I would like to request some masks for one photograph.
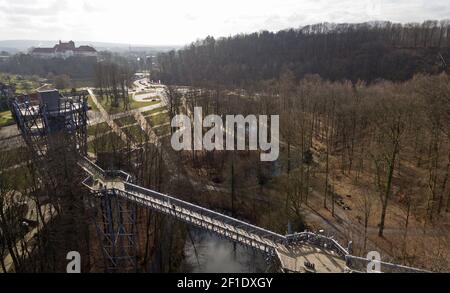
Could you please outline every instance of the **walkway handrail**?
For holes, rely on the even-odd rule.
[[[209,216],[216,219],[221,219],[224,223],[231,224],[242,229],[254,233],[278,243],[286,243],[286,237],[282,235],[237,219],[214,211],[179,199],[174,197],[135,185],[129,182],[131,176],[127,173],[120,170],[104,170],[87,158],[85,157],[81,160],[81,165],[92,173],[95,174],[103,179],[110,179],[119,178],[124,181],[125,191],[131,192],[135,192],[150,196],[164,201],[170,203],[170,202],[175,203],[178,205]]]
[[[430,271],[425,270],[396,264],[379,261],[380,267],[380,271],[384,273],[430,273]],[[366,258],[350,255],[346,255],[345,258],[347,267],[356,272],[367,272],[367,265],[371,262],[376,263],[376,260],[370,260]]]
[[[98,176],[105,178],[105,171],[100,167],[86,157],[82,157],[78,164],[82,167],[83,167],[92,173],[94,173]]]
[[[157,198],[164,201],[168,203],[175,203],[181,207],[185,207],[202,214],[208,215],[213,218],[217,219],[221,219],[224,223],[233,225],[259,235],[266,238],[270,239],[275,242],[279,243],[283,243],[286,241],[286,237],[282,235],[251,224],[223,214],[214,211],[179,199],[174,197],[151,190],[144,188],[140,186],[129,183],[124,183],[125,187],[125,191],[141,193],[142,194]]]
[[[261,239],[265,239],[269,242],[262,241],[255,239],[254,241],[258,242],[267,247],[277,248],[277,244],[281,244],[288,247],[293,244],[304,243],[336,253],[340,257],[346,260],[347,267],[356,272],[363,272],[367,270],[368,259],[360,257],[353,256],[333,238],[307,231],[298,233],[290,234],[285,236],[220,213],[159,192],[155,191],[130,183],[131,177],[128,173],[120,170],[104,170],[87,158],[85,156],[78,164],[92,175],[98,176],[106,181],[110,180],[113,181],[118,179],[122,181],[124,190],[118,190],[125,197],[139,197],[144,200],[157,202],[157,200],[165,204],[166,208],[177,205],[180,208],[217,220],[223,224],[233,226],[235,234],[241,234],[243,238],[248,238],[251,234],[259,236]],[[384,272],[426,272],[428,271],[379,261]],[[87,178],[83,183],[89,185],[95,178]],[[243,234],[237,230],[241,230],[246,233]]]
[[[301,232],[287,235],[285,236],[288,241],[288,243],[292,241],[293,243],[300,241],[324,248],[324,249],[331,250],[335,252],[339,255],[344,257],[350,253],[343,247],[334,239],[324,235],[318,234],[312,232],[304,231],[306,232]]]
[[[131,179],[131,175],[121,170],[108,170],[104,171],[105,178],[108,178],[113,179],[118,178],[124,181],[125,182],[129,182]]]
[[[221,220],[224,224],[229,224],[249,232],[271,240],[277,243],[287,244],[301,241],[333,251],[342,257],[349,253],[335,240],[322,235],[318,235],[311,232],[305,232],[297,233],[285,236],[249,223],[229,216],[191,203],[166,194],[155,191],[130,183],[131,176],[127,173],[120,170],[104,170],[87,158],[85,156],[81,162],[82,167],[86,168],[90,173],[95,174],[103,179],[112,180],[119,177],[124,183],[125,192],[137,193],[158,199],[169,204],[177,204],[177,205],[201,214],[206,215],[212,218]]]

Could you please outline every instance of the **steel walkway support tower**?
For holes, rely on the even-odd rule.
[[[130,175],[122,171],[105,171],[87,158],[80,160],[79,164],[89,175],[82,183],[95,194],[101,192],[108,192],[125,200],[170,216],[181,221],[235,242],[263,252],[267,255],[276,256],[284,272],[364,272],[369,260],[360,257],[352,256],[349,248],[344,248],[332,237],[306,231],[287,235],[282,235],[197,205],[130,183]],[[382,272],[425,272],[422,270],[384,262],[380,262]]]
[[[97,208],[94,209],[93,219],[99,239],[101,242],[102,253],[104,258],[104,264],[105,272],[113,273],[118,272],[137,272],[137,259],[136,220],[137,206],[123,199],[113,190],[103,190],[97,193],[97,196],[91,199],[95,201],[93,205]]]
[[[21,132],[23,138],[32,151],[35,158],[49,158],[52,151],[63,146],[66,150],[72,150],[81,155],[86,155],[87,149],[87,108],[86,93],[81,93],[73,92],[67,97],[63,96],[56,90],[42,91],[33,94],[20,96],[10,99],[9,103],[12,114]]]
[[[136,219],[138,206],[122,197],[116,190],[103,186],[96,190],[91,190],[94,196],[89,198],[90,206],[94,208],[91,217],[95,225],[104,258],[104,267],[106,272],[137,272],[137,249],[138,245]],[[82,165],[88,163],[93,167],[92,171],[93,177],[89,176],[83,183],[87,186],[95,181],[98,176],[104,177],[121,182],[131,182],[132,179],[130,175],[122,171],[106,171],[96,165],[91,163],[87,158],[83,158],[77,163]]]
[[[51,180],[57,179],[61,170],[65,170],[66,176],[71,177],[73,170],[77,170],[77,162],[87,154],[87,92],[72,92],[66,96],[63,95],[56,90],[49,90],[13,98],[11,93],[9,97],[9,106],[24,140],[32,152],[34,160],[39,167],[42,174]],[[136,271],[136,205],[121,198],[112,190],[101,190],[95,196],[88,199],[91,209],[90,215],[92,221],[95,225],[105,262],[105,270],[109,272],[121,272]],[[58,205],[72,209],[74,205],[78,205],[74,200],[65,198],[58,201]],[[59,182],[63,187],[67,182]],[[61,180],[71,179],[64,176]]]

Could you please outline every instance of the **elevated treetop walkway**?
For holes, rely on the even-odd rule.
[[[273,256],[277,256],[284,271],[301,272],[309,270],[314,270],[320,272],[344,272],[347,268],[345,258],[348,253],[337,241],[331,238],[309,232],[296,233],[291,235],[282,235],[231,217],[197,205],[148,189],[141,187],[131,183],[131,176],[122,171],[112,171],[104,170],[86,158],[84,158],[78,163],[90,176],[82,183],[94,192],[112,191],[121,197],[127,200],[171,216],[189,224],[214,233],[238,243],[264,252]]]
[[[191,203],[133,184],[130,175],[122,171],[112,171],[104,170],[85,157],[87,136],[87,102],[84,93],[73,93],[69,99],[53,90],[39,92],[34,100],[28,95],[23,102],[18,98],[13,99],[12,94],[8,92],[9,101],[13,116],[21,131],[25,141],[38,158],[47,156],[55,143],[50,137],[58,133],[66,133],[71,141],[64,141],[64,145],[77,150],[82,157],[77,163],[90,175],[82,183],[94,193],[105,195],[116,195],[128,203],[133,203],[152,209],[236,242],[278,257],[283,271],[300,272],[308,271],[327,272],[365,271],[367,260],[353,256],[335,240],[326,236],[309,232],[296,233],[291,235],[282,235]],[[105,212],[102,233],[103,251],[111,263],[112,268],[118,268],[118,263],[128,260],[135,265],[135,256],[129,254],[129,248],[133,248],[135,243],[132,232],[128,234],[126,225],[133,230],[134,216],[132,212],[128,214],[120,204],[114,207],[107,200],[99,205]],[[381,272],[399,271],[416,272],[421,270],[381,262]],[[119,223],[113,221],[113,212],[117,212]],[[122,245],[115,245],[119,238]],[[129,221],[123,220],[126,216]]]
[[[303,232],[286,235],[282,235],[212,210],[133,184],[130,175],[123,171],[111,170],[104,170],[84,156],[78,163],[89,175],[82,183],[94,193],[111,192],[126,200],[157,211],[235,242],[261,251],[272,256],[276,256],[280,262],[282,270],[286,272],[366,272],[369,261],[364,258],[353,256],[333,238],[310,232]],[[414,273],[427,271],[380,261],[380,272],[403,272]]]

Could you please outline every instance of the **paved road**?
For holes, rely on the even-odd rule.
[[[133,83],[134,89],[133,87],[132,97],[135,101],[140,102],[145,102],[152,98],[156,98],[157,97],[161,98],[162,105],[167,105],[168,103],[167,97],[165,93],[165,85],[159,84],[152,84],[146,78],[137,80]],[[147,92],[144,94],[138,94],[141,92]]]
[[[20,133],[16,124],[8,126],[0,127],[0,139],[3,139],[15,136],[20,135]]]

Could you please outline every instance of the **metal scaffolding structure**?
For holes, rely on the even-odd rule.
[[[20,96],[14,98],[9,94],[9,106],[23,138],[27,145],[32,151],[35,161],[41,168],[44,174],[49,175],[43,170],[57,171],[48,166],[52,161],[57,163],[59,157],[53,158],[53,155],[63,152],[74,154],[76,162],[87,154],[87,92],[72,92],[67,97],[54,90],[37,92],[33,94]],[[114,191],[104,190],[89,199],[90,204],[94,209],[92,220],[95,225],[105,262],[105,269],[109,272],[121,272],[136,271],[136,206],[118,196]]]
[[[0,83],[0,98],[6,99],[6,100],[12,97],[13,95],[13,89],[10,87],[2,83]]]
[[[136,226],[136,206],[120,197],[117,193],[112,190],[102,190],[92,199],[95,208],[92,217],[101,245],[102,252],[104,259],[105,272],[113,273],[114,272],[137,272],[137,261],[136,257],[137,253]]]
[[[290,254],[300,247],[314,247],[319,252],[315,252],[318,257],[332,258],[337,265],[331,264],[331,271],[344,271],[345,263],[345,256],[349,253],[335,240],[325,236],[307,232],[285,236],[240,220],[214,211],[179,199],[174,197],[141,187],[130,182],[131,176],[122,171],[114,171],[104,170],[88,159],[85,158],[79,161],[79,165],[90,175],[82,183],[95,194],[111,194],[136,205],[151,209],[170,216],[188,224],[202,229],[239,244],[263,252],[271,259],[283,254],[283,260],[287,260],[282,265],[286,270],[299,271],[298,267],[292,267],[292,259],[298,257]],[[106,255],[112,262],[115,257]],[[109,222],[106,218],[104,222]]]
[[[368,260],[352,256],[348,248],[342,247],[336,240],[331,237],[311,232],[303,232],[286,235],[282,235],[206,208],[130,183],[131,176],[122,171],[112,171],[104,170],[88,159],[84,158],[78,163],[89,175],[82,183],[94,193],[110,193],[115,197],[119,197],[130,202],[165,214],[191,225],[213,233],[221,237],[265,253],[269,256],[278,258],[284,271],[299,272],[305,271],[332,272],[344,272],[348,271],[363,272]],[[424,272],[423,270],[382,262],[382,268],[389,272]],[[124,231],[124,236],[128,236]]]
[[[26,143],[31,149],[36,158],[42,158],[49,155],[48,151],[58,143],[63,144],[65,148],[70,148],[81,155],[85,155],[87,151],[87,108],[86,93],[80,92],[81,93],[73,92],[67,98],[55,90],[43,91],[34,94],[15,97],[9,100],[9,105],[13,116],[21,132],[22,136]]]
[[[92,192],[94,196],[90,198],[90,206],[94,208],[91,218],[95,226],[100,243],[104,259],[104,267],[106,272],[135,272],[138,270],[137,265],[137,228],[136,223],[137,205],[121,197],[115,190],[103,188]],[[131,176],[124,172],[120,171],[105,171],[98,166],[94,164],[92,171],[96,174],[101,174],[110,178],[118,178],[126,182],[131,182]],[[88,177],[83,183],[84,185],[89,184],[95,179]],[[86,162],[87,158],[83,158],[79,163]]]

